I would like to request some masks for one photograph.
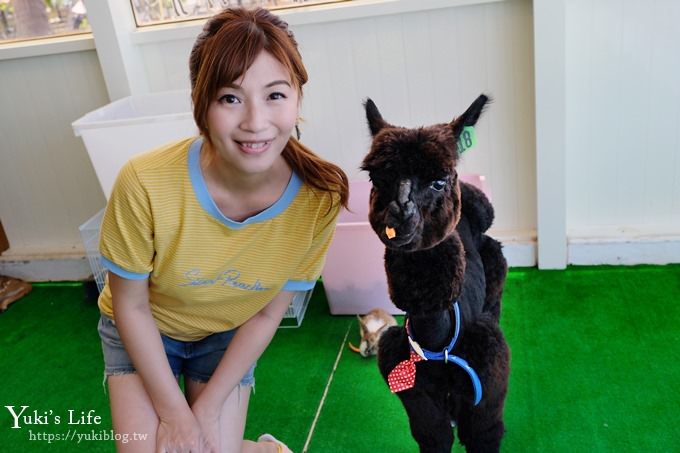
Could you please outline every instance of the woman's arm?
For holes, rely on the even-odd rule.
[[[213,375],[195,402],[192,408],[199,419],[215,419],[219,417],[220,411],[228,396],[237,385],[248,370],[264,351],[271,341],[282,319],[294,296],[294,292],[282,291],[276,297],[259,312],[240,327],[228,347]]]
[[[165,445],[183,447],[197,447],[203,443],[199,425],[176,381],[169,365],[159,332],[150,310],[149,301],[148,280],[130,280],[116,276],[113,272],[109,272],[109,283],[112,295],[116,326],[127,351],[139,375],[159,417],[159,428],[157,438],[158,447]]]

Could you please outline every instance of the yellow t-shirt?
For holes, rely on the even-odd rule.
[[[333,235],[340,205],[335,194],[332,201],[328,194],[308,186],[294,172],[282,196],[272,206],[242,222],[235,222],[222,215],[209,194],[200,168],[201,138],[189,138],[132,158],[120,171],[107,206],[101,229],[100,249],[104,266],[111,272],[128,279],[149,279],[150,307],[160,331],[167,336],[184,341],[195,341],[213,333],[237,328],[259,311],[281,290],[294,291],[312,289],[322,269],[326,252]],[[101,312],[113,318],[111,293],[107,282],[98,302]]]

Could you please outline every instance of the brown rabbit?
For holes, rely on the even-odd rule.
[[[26,295],[31,291],[32,287],[30,283],[18,279],[0,275],[0,313],[6,311],[10,304],[20,299]]]
[[[375,308],[365,315],[361,316],[357,315],[360,329],[361,339],[360,346],[358,352],[364,357],[376,355],[378,350],[378,343],[382,333],[392,326],[396,326],[397,323],[394,317],[384,310],[380,308]]]

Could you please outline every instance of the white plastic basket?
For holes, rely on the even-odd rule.
[[[175,90],[130,96],[119,99],[88,113],[71,124],[75,134],[82,138],[96,174],[106,198],[108,199],[117,175],[122,166],[134,155],[183,138],[187,138],[198,134],[197,128],[193,119],[190,90]]]
[[[305,291],[297,291],[294,296],[294,297],[285,314],[279,327],[282,328],[299,327],[301,324],[303,319],[313,291],[312,289]]]
[[[87,257],[91,270],[99,292],[103,290],[107,271],[103,266],[101,262],[101,256],[98,250],[100,228],[104,213],[104,209],[101,210],[79,227],[81,237],[84,244]]]
[[[101,256],[98,250],[99,244],[100,229],[105,209],[102,209],[96,214],[79,227],[81,237],[84,244],[86,253],[91,270],[99,292],[101,292],[105,284],[106,275],[107,271],[101,263]],[[282,328],[299,327],[304,317],[313,289],[306,291],[300,291],[296,292],[294,297],[284,316],[280,326]]]

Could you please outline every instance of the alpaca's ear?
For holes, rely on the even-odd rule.
[[[368,125],[373,137],[382,129],[388,125],[388,123],[384,121],[377,107],[373,101],[368,97],[364,103]]]
[[[357,314],[358,323],[362,336],[365,336],[366,332],[366,329],[363,320],[362,316],[361,316]]]
[[[453,130],[454,137],[458,138],[464,127],[469,126],[474,126],[483,112],[484,108],[490,100],[488,96],[481,94],[468,108],[463,114],[456,118],[450,123]]]

